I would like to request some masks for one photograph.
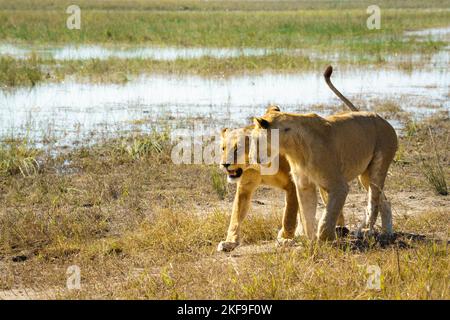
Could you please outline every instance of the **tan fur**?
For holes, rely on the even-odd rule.
[[[274,111],[269,111],[264,117],[255,119],[255,127],[252,133],[254,139],[264,136],[266,131],[261,129],[279,129],[279,149],[280,155],[285,156],[289,163],[297,191],[297,195],[304,218],[305,233],[312,239],[316,237],[323,240],[331,240],[335,238],[335,228],[338,217],[343,207],[348,191],[348,182],[359,176],[361,182],[368,191],[369,197],[367,215],[360,228],[368,226],[371,231],[381,208],[383,232],[392,233],[392,217],[384,196],[382,192],[387,172],[397,149],[397,137],[395,131],[390,124],[375,113],[361,112],[350,112],[331,116],[323,118],[315,114],[293,114]],[[315,224],[315,216],[317,200],[316,187],[322,188],[326,192],[328,200],[325,211],[320,221],[317,234]],[[268,136],[268,146],[270,146],[270,134]]]
[[[296,231],[298,204],[295,184],[291,178],[290,173],[290,167],[288,162],[284,156],[279,157],[279,169],[275,175],[261,175],[259,166],[250,165],[248,159],[248,154],[249,138],[253,129],[253,125],[245,128],[230,130],[226,129],[222,130],[222,139],[221,143],[222,151],[221,166],[227,173],[236,171],[240,168],[244,171],[238,180],[237,178],[237,186],[236,193],[233,205],[231,218],[226,239],[218,245],[218,251],[231,251],[240,244],[240,227],[250,207],[252,196],[257,187],[261,185],[266,185],[281,189],[285,191],[285,207],[282,222],[282,228],[278,235],[278,242],[281,244],[290,244],[295,234],[300,234],[302,229],[300,224]],[[247,148],[245,149],[244,158],[237,159],[238,142],[241,141],[247,137]],[[279,108],[275,106],[269,106],[268,111],[279,111]],[[343,215],[340,215],[339,225],[344,226]],[[228,168],[223,166],[228,163]],[[320,191],[325,195],[325,190]],[[327,199],[323,197],[325,204]],[[305,221],[301,217],[300,221]]]

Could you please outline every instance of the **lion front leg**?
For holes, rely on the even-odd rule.
[[[277,237],[277,241],[279,245],[293,245],[294,241],[293,239],[296,234],[297,216],[299,207],[297,197],[295,185],[293,183],[286,189],[285,200],[285,205],[282,224],[282,228],[279,232]]]
[[[326,190],[320,187],[319,189],[323,204],[326,206],[328,202],[328,194]],[[343,214],[343,210],[342,209],[338,217],[336,225],[339,227],[345,227],[345,219]]]
[[[334,240],[336,235],[336,225],[339,217],[342,211],[348,192],[348,187],[347,183],[343,183],[332,188],[328,193],[328,201],[326,205],[326,209],[321,218],[319,224],[318,232],[317,236],[319,240]]]
[[[245,184],[239,183],[237,188],[235,197],[234,199],[232,213],[228,230],[226,240],[219,243],[217,250],[222,251],[228,252],[234,250],[240,243],[240,227],[249,209],[251,200],[253,193],[257,186],[257,184],[249,183]]]
[[[313,240],[315,239],[316,231],[316,221],[317,197],[316,185],[312,183],[305,177],[299,177],[295,176],[296,188],[297,197],[299,202],[300,208],[301,222],[303,227],[303,231],[304,235],[306,235],[308,239]]]

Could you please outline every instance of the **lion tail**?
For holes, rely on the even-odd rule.
[[[338,91],[332,83],[330,78],[333,71],[333,69],[331,65],[327,67],[323,75],[327,84],[330,88],[352,111],[359,111],[359,109],[354,106],[352,102],[351,102],[343,95]]]

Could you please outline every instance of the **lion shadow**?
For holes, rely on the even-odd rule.
[[[350,230],[345,227],[337,227],[336,230],[337,239],[334,243],[337,247],[345,250],[358,251],[367,251],[373,249],[384,249],[392,247],[398,249],[406,249],[413,248],[414,243],[446,244],[450,244],[450,241],[433,238],[427,235],[405,232],[395,232],[389,235],[384,234],[378,231],[374,231],[370,232],[366,231]]]

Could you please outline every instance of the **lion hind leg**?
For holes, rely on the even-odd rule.
[[[311,183],[303,181],[297,178],[295,182],[296,182],[297,196],[299,202],[300,208],[301,219],[303,232],[309,240],[314,240],[316,236],[317,225],[316,220],[316,215],[317,199],[316,186]]]
[[[358,229],[358,232],[361,233],[362,229],[366,228],[367,225],[369,221],[368,213],[370,212],[369,208],[370,200],[369,188],[370,184],[369,172],[367,169],[365,172],[358,177],[361,184],[364,188],[366,190],[368,199],[367,203],[367,207],[365,215]]]
[[[366,190],[368,190],[368,202],[365,219],[361,225],[360,230],[365,227],[369,227],[369,232],[373,232],[376,221],[379,213],[381,213],[382,225],[383,232],[388,234],[392,233],[392,215],[390,205],[385,196],[383,191],[385,179],[387,175],[388,168],[390,164],[391,160],[387,161],[381,157],[375,157],[373,161],[366,172],[365,172],[359,177],[360,181]]]
[[[394,234],[393,233],[392,212],[390,203],[383,192],[380,201],[381,201],[380,205],[380,209],[382,221],[382,232],[388,235]]]

